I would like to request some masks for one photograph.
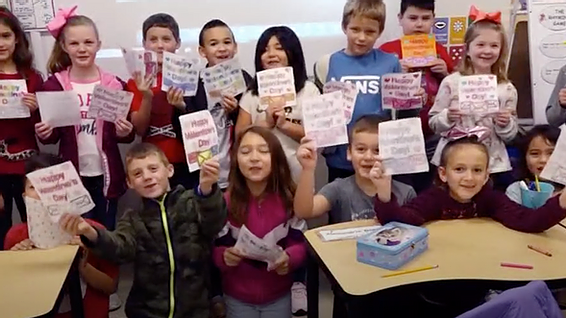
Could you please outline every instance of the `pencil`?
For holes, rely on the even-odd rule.
[[[538,248],[531,245],[528,245],[528,248],[541,254],[545,255],[549,257],[552,257],[552,254],[551,253]]]
[[[518,264],[514,263],[510,263],[502,262],[500,265],[503,267],[517,268],[522,269],[532,269],[535,268],[531,265]]]
[[[542,191],[540,190],[540,186],[539,181],[537,176],[535,174],[535,183],[537,192],[538,192]]]
[[[419,268],[401,271],[399,271],[384,275],[380,276],[383,278],[391,277],[401,275],[417,272],[422,271],[438,268],[440,266],[436,265],[431,265],[433,266],[428,266]]]

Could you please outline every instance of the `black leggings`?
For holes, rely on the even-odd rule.
[[[12,225],[13,205],[13,201],[15,201],[22,222],[27,222],[27,217],[25,203],[22,195],[24,191],[24,175],[6,174],[8,175],[0,175],[0,194],[2,195],[4,202],[4,212],[0,212],[0,250],[3,250],[5,236]]]

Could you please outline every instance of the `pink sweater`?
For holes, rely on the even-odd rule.
[[[294,218],[289,220],[280,197],[275,194],[269,194],[262,200],[258,202],[255,198],[251,198],[248,207],[248,218],[244,225],[251,232],[259,238],[263,238],[281,225],[285,225],[287,229],[284,233],[278,229],[277,244],[282,247],[289,256],[289,264],[290,270],[288,274],[281,276],[274,271],[268,272],[266,263],[245,259],[236,267],[230,267],[225,264],[223,256],[225,250],[235,244],[240,228],[229,218],[224,228],[217,239],[213,253],[214,262],[220,269],[222,273],[222,280],[224,293],[243,302],[251,304],[265,304],[278,299],[289,293],[293,282],[292,271],[302,266],[306,259],[306,246],[300,226],[305,223]],[[229,208],[229,196],[226,192],[225,198]]]

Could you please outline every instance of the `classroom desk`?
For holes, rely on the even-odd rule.
[[[80,280],[76,269],[79,259],[79,247],[67,245],[48,250],[35,249],[28,251],[4,251],[0,252],[0,318],[24,318],[44,316],[51,317],[56,313],[63,295],[63,287],[66,283],[70,291],[73,317],[83,317],[82,299],[80,289]]]
[[[541,234],[530,234],[513,231],[490,219],[476,219],[437,221],[425,225],[429,232],[429,249],[415,259],[404,266],[400,270],[415,268],[430,265],[439,265],[439,268],[415,273],[386,278],[380,277],[390,271],[361,263],[356,261],[356,240],[323,242],[316,233],[321,230],[336,229],[372,225],[376,221],[360,221],[337,224],[309,230],[305,234],[312,256],[308,266],[309,302],[309,318],[318,317],[318,291],[318,274],[318,265],[322,268],[334,287],[339,287],[344,294],[351,297],[364,296],[395,287],[420,283],[447,280],[479,280],[517,282],[527,282],[533,280],[557,281],[566,279],[566,229],[556,226]],[[535,269],[529,270],[500,267],[500,262],[509,262],[533,265]],[[530,244],[552,252],[553,256],[549,257],[526,248]]]

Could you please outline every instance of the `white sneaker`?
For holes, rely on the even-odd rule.
[[[115,294],[110,295],[109,300],[109,312],[112,312],[117,310],[122,306],[122,302],[117,293],[113,293]]]
[[[307,316],[307,292],[306,287],[303,283],[295,282],[291,288],[291,292],[292,312],[294,316]]]

